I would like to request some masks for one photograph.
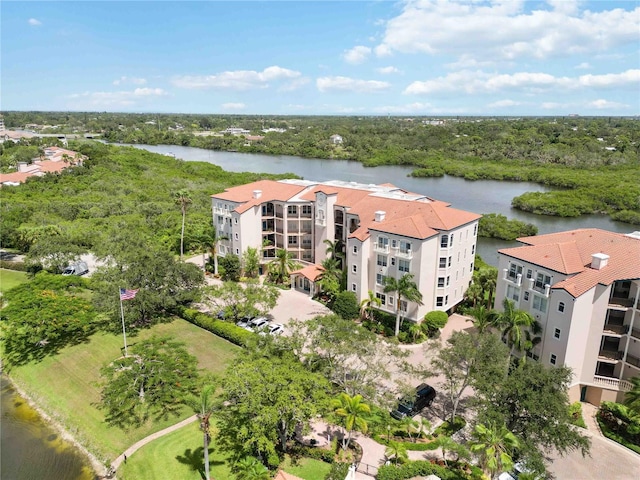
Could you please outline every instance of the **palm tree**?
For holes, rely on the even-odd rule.
[[[257,277],[259,272],[260,259],[259,256],[258,249],[253,247],[247,247],[247,250],[244,252],[243,257],[244,274],[246,277],[253,278]]]
[[[210,225],[203,225],[197,236],[197,240],[199,248],[202,252],[203,258],[203,269],[206,264],[206,258],[205,256],[208,251],[210,258],[214,258],[214,273],[217,274],[217,246],[218,240],[215,228]]]
[[[429,435],[431,431],[432,427],[432,425],[430,421],[425,418],[421,416],[418,423],[418,437],[425,437]]]
[[[408,458],[407,448],[402,443],[395,441],[390,441],[389,444],[385,450],[385,456],[389,459],[394,459],[394,463],[397,465],[399,460],[402,463],[407,460]]]
[[[326,250],[327,257],[336,260],[338,264],[342,268],[342,262],[345,256],[342,250],[342,245],[343,247],[342,241],[338,239],[333,242],[329,239],[326,239],[322,242],[327,245]]]
[[[632,384],[632,389],[625,394],[624,401],[623,403],[629,408],[639,414],[640,414],[640,376],[635,376],[630,381]]]
[[[292,253],[284,249],[277,249],[276,252],[275,259],[271,261],[270,266],[273,266],[274,270],[273,270],[275,278],[277,283],[283,283],[285,278],[289,277],[291,271],[295,269],[296,263],[293,258]]]
[[[422,306],[422,295],[413,279],[413,274],[405,273],[399,280],[394,277],[386,277],[384,291],[386,293],[395,293],[397,298],[396,301],[396,315],[395,336],[398,336],[400,325],[401,310],[400,310],[402,298]]]
[[[372,321],[374,320],[374,313],[375,309],[374,306],[381,306],[381,300],[377,297],[373,291],[369,290],[368,293],[368,297],[360,302],[360,307],[361,315],[366,318]]]
[[[534,320],[532,324],[529,329],[525,330],[525,338],[522,346],[526,356],[523,356],[522,361],[526,361],[527,354],[533,351],[534,348],[540,343],[542,339],[541,334],[543,330],[541,324],[537,321]]]
[[[337,398],[333,400],[331,404],[335,414],[342,418],[347,435],[342,442],[343,449],[346,450],[350,442],[353,430],[357,429],[366,434],[368,427],[366,418],[371,412],[370,406],[362,402],[363,398],[359,394],[352,397],[346,393],[341,393]]]
[[[186,213],[188,205],[192,203],[192,200],[189,194],[186,190],[180,190],[174,194],[174,200],[175,204],[179,206],[181,210],[182,214],[181,240],[180,247],[180,259],[183,260],[184,246],[184,237],[185,223]]]
[[[497,316],[495,311],[491,309],[487,309],[483,304],[478,304],[469,310],[469,314],[474,318],[467,321],[472,321],[479,334],[482,334],[486,329],[494,324]]]
[[[506,428],[504,424],[499,427],[494,424],[485,425],[479,424],[475,426],[471,446],[471,451],[480,455],[483,469],[492,479],[497,472],[505,470],[510,470],[513,466],[513,461],[512,456],[513,452],[519,448],[520,444],[516,436]]]
[[[246,457],[235,463],[236,478],[239,480],[269,480],[271,476],[268,469],[254,457]]]
[[[200,428],[203,433],[204,451],[204,457],[205,479],[210,479],[209,462],[209,443],[211,438],[210,431],[210,418],[214,410],[214,405],[212,399],[215,387],[211,385],[206,385],[202,390],[198,404],[198,408],[196,409],[198,418],[200,421]]]
[[[512,356],[515,350],[521,351],[524,346],[523,328],[533,327],[534,319],[527,311],[516,309],[513,301],[506,298],[503,301],[503,312],[499,313],[496,319],[496,324],[502,329],[502,338],[507,340],[507,344],[511,349]]]
[[[405,429],[409,437],[409,439],[415,443],[415,441],[412,435],[414,433],[418,433],[419,423],[409,416],[404,416],[401,422]]]
[[[334,258],[327,258],[321,262],[323,270],[317,278],[318,283],[322,291],[332,298],[335,297],[340,290],[340,280],[342,275],[342,271],[339,266],[338,261]]]
[[[456,451],[461,445],[454,440],[450,437],[446,435],[438,435],[438,437],[434,440],[432,444],[438,447],[442,450],[442,461],[443,459],[446,466],[450,466],[447,462],[447,452]]]
[[[475,308],[480,301],[481,303],[484,298],[484,292],[481,285],[474,280],[474,282],[469,286],[464,295],[466,300],[472,302],[472,306]]]
[[[478,274],[478,281],[482,287],[483,291],[487,296],[487,308],[491,309],[493,305],[493,295],[495,291],[497,279],[497,269],[493,267],[485,267],[480,270]]]

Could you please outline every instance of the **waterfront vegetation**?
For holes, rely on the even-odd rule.
[[[640,224],[640,122],[631,118],[595,118],[569,117],[547,118],[448,118],[436,125],[422,122],[423,118],[375,117],[273,117],[191,115],[170,115],[76,114],[38,113],[46,123],[62,125],[59,130],[98,131],[111,142],[181,145],[218,150],[356,160],[367,166],[402,165],[415,167],[412,175],[418,177],[450,175],[472,180],[486,179],[534,182],[559,188],[549,192],[526,193],[513,200],[513,207],[538,214],[572,217],[590,213],[606,213],[619,221]],[[231,126],[239,126],[265,138],[248,141],[244,137],[217,133]],[[18,127],[28,118],[23,112],[7,112],[4,119],[7,125]],[[337,145],[329,140],[332,134],[342,135],[343,142]],[[282,128],[282,132],[261,133],[264,128]]]

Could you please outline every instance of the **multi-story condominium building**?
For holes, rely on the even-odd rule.
[[[602,401],[620,401],[631,386],[628,379],[640,375],[640,231],[627,235],[595,229],[582,229],[518,239],[524,246],[500,250],[498,282],[496,292],[496,307],[500,308],[505,297],[513,300],[517,308],[528,311],[543,327],[541,341],[530,355],[547,365],[565,365],[573,369],[573,379],[569,392],[572,401],[580,399],[597,405]]]
[[[385,276],[399,277],[410,272],[423,296],[423,306],[403,301],[400,305],[406,319],[418,320],[431,310],[449,310],[461,301],[472,277],[479,215],[452,208],[447,203],[405,191],[392,185],[367,185],[350,182],[333,181],[321,183],[301,180],[263,181],[231,188],[220,194],[212,195],[213,220],[220,238],[220,254],[242,255],[248,247],[260,248],[265,265],[274,258],[277,249],[286,249],[305,267],[292,276],[292,287],[314,294],[313,283],[320,271],[318,265],[327,257],[325,240],[339,241],[343,248],[348,289],[354,292],[359,300],[367,298],[369,289],[381,300],[383,310],[394,313],[396,305],[393,294],[384,292]]]

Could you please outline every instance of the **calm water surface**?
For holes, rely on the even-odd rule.
[[[70,444],[62,440],[56,432],[46,425],[36,411],[31,408],[26,401],[17,394],[7,379],[3,375],[0,380],[1,392],[0,459],[0,479],[5,480],[94,480],[96,477],[87,460]]]
[[[414,168],[401,166],[364,167],[361,163],[352,161],[303,158],[299,157],[214,151],[205,149],[172,145],[130,145],[155,153],[170,154],[187,161],[202,161],[215,164],[227,171],[282,174],[292,173],[309,180],[325,181],[333,179],[377,184],[391,183],[404,189],[450,203],[452,207],[482,214],[496,213],[537,225],[540,234],[583,228],[598,228],[621,233],[628,233],[634,230],[632,225],[614,221],[603,215],[591,215],[574,218],[566,218],[537,215],[513,209],[510,202],[513,198],[526,192],[554,190],[553,188],[529,182],[469,181],[461,178],[446,176],[438,178],[413,178],[408,176]],[[497,265],[497,249],[519,245],[516,242],[479,238],[477,252],[488,264]]]

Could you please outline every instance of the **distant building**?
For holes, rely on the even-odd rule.
[[[330,141],[334,144],[342,144],[343,142],[343,137],[339,135],[335,134],[330,137]]]
[[[585,400],[596,405],[603,401],[621,401],[624,395],[631,387],[630,379],[640,375],[640,231],[626,235],[597,229],[582,229],[518,239],[525,245],[499,251],[499,276],[496,291],[495,306],[500,309],[504,298],[508,298],[515,303],[516,308],[530,312],[543,328],[540,342],[529,355],[546,365],[565,365],[573,370],[573,379],[569,391],[572,401]]]
[[[27,178],[34,176],[43,176],[48,173],[58,173],[67,168],[82,164],[86,157],[74,151],[54,146],[44,148],[44,157],[35,159],[29,164],[22,162],[18,163],[16,172],[4,174],[0,174],[0,185],[8,185],[15,186],[25,182]]]
[[[243,129],[238,127],[230,127],[220,132],[222,134],[230,134],[235,136],[242,135],[250,134],[250,130]]]
[[[381,309],[393,313],[396,308],[395,294],[384,292],[386,276],[399,278],[410,272],[423,296],[423,305],[403,301],[400,307],[407,319],[418,320],[431,310],[450,310],[461,301],[472,277],[479,215],[452,208],[447,203],[432,199],[424,195],[411,193],[389,184],[369,185],[341,181],[317,182],[301,180],[262,181],[231,188],[212,196],[213,223],[220,239],[220,254],[242,255],[249,246],[261,250],[262,263],[267,264],[275,258],[277,249],[286,249],[303,267],[292,275],[292,287],[313,295],[316,289],[315,282],[322,269],[320,264],[327,257],[325,240],[340,242],[345,257],[344,266],[347,273],[347,287],[361,302],[371,290],[382,301]]]

